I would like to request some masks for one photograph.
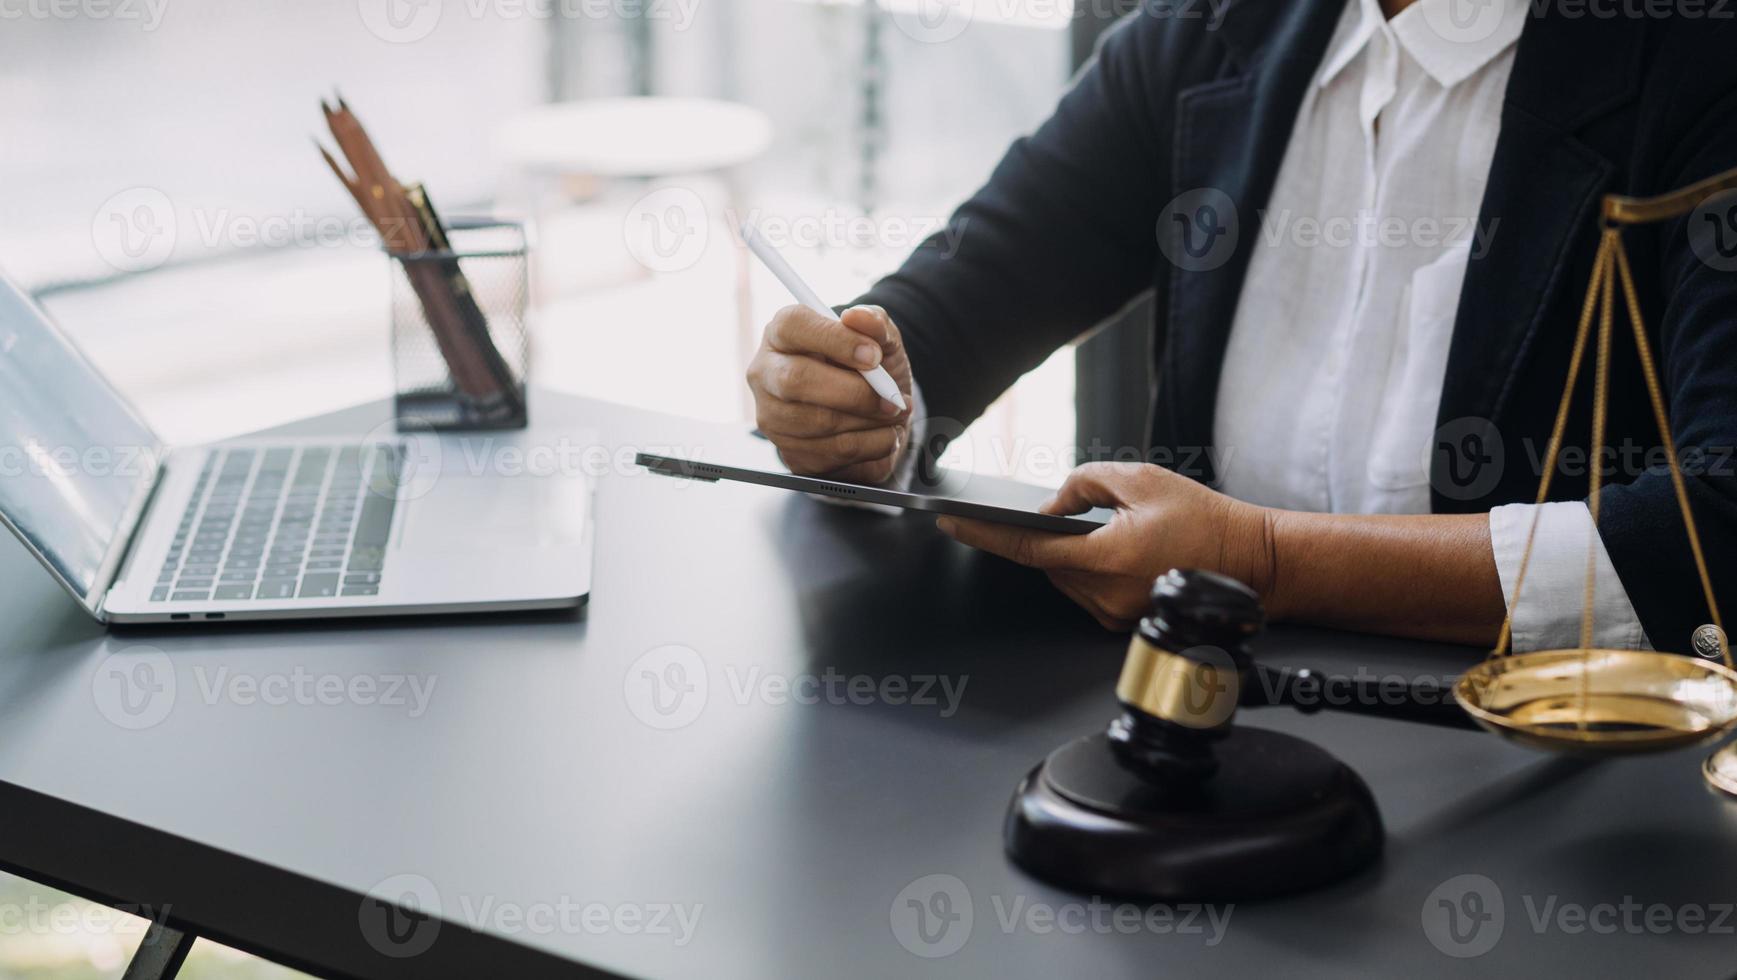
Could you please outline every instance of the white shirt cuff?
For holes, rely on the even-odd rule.
[[[920,387],[913,378],[910,402],[911,406],[909,440],[904,449],[904,454],[891,477],[880,485],[888,490],[908,491],[915,479],[920,453],[926,431],[926,417],[925,404]],[[814,498],[834,505],[862,509],[890,515],[902,514],[902,508],[878,503],[814,494],[810,494]]]
[[[1540,505],[1512,504],[1494,508],[1489,516],[1491,542],[1503,592],[1512,614],[1512,647],[1515,652],[1549,649],[1570,649],[1579,647],[1589,536],[1595,545],[1595,572],[1593,645],[1599,648],[1652,649],[1601,539],[1597,538],[1587,506],[1583,502],[1567,501]],[[1518,603],[1513,605],[1515,583],[1534,514],[1538,516],[1538,531]]]

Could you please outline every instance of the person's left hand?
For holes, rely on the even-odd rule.
[[[1128,630],[1144,613],[1154,578],[1172,568],[1197,568],[1219,572],[1238,579],[1265,596],[1271,575],[1268,511],[1216,492],[1193,480],[1152,464],[1092,463],[1077,468],[1041,512],[1058,515],[1077,514],[1098,506],[1116,508],[1112,521],[1085,536],[1054,533],[948,516],[937,519],[937,527],[960,542],[1045,571],[1051,582],[1110,630]]]

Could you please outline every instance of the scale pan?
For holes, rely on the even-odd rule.
[[[1468,670],[1454,686],[1454,697],[1482,728],[1534,749],[1587,754],[1639,753],[1679,748],[1715,739],[1737,722],[1737,673],[1720,663],[1667,653],[1595,649],[1543,651],[1492,658]],[[1583,678],[1588,696],[1582,700]]]

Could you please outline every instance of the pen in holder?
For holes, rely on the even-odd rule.
[[[447,221],[441,247],[421,252],[388,252],[392,273],[392,352],[397,414],[401,428],[407,423],[429,429],[507,429],[524,427],[528,421],[525,384],[529,363],[529,346],[525,315],[528,292],[527,237],[522,223],[476,218]]]

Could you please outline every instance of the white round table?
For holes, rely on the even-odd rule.
[[[503,159],[526,172],[606,178],[655,177],[725,171],[754,160],[769,148],[773,131],[769,116],[756,108],[720,100],[659,97],[632,97],[589,100],[545,105],[514,115],[501,125],[496,142]]]

